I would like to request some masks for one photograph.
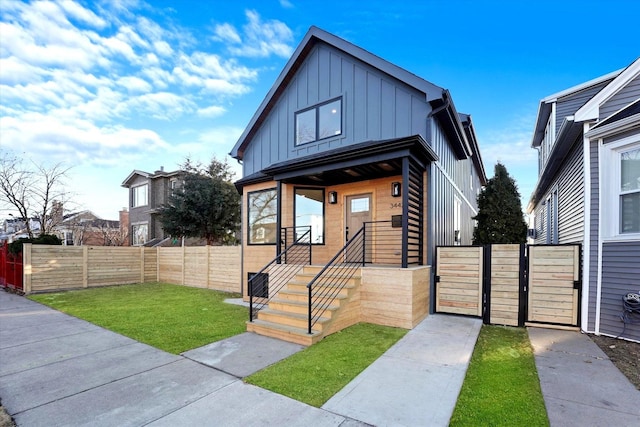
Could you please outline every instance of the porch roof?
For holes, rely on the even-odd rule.
[[[335,149],[307,156],[291,161],[286,161],[274,164],[262,171],[263,177],[267,176],[279,181],[310,185],[322,185],[326,186],[396,175],[402,173],[402,159],[406,157],[412,157],[425,167],[430,161],[439,160],[436,154],[420,135],[416,135],[407,137],[364,142]]]

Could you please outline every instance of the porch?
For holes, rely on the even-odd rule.
[[[315,265],[311,263],[313,246],[311,242],[312,227],[295,227],[282,229],[278,256],[248,279],[249,320],[246,330],[304,345],[311,345],[326,336],[359,322],[364,322],[411,329],[428,315],[430,279],[430,267],[418,265],[404,268],[398,263],[401,244],[401,232],[388,221],[364,223],[326,265]]]

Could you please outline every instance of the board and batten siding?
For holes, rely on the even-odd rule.
[[[634,79],[603,104],[600,106],[599,119],[603,120],[630,104],[634,102],[640,98],[640,76]]]
[[[602,248],[602,266],[600,320],[600,333],[616,336],[622,332],[623,324],[620,317],[623,312],[622,297],[630,292],[640,293],[640,240],[631,242],[604,242]],[[640,341],[640,324],[628,324],[625,331],[624,338]]]
[[[424,93],[329,45],[319,43],[314,47],[287,86],[247,147],[243,156],[244,176],[248,176],[272,164],[370,140],[379,140],[420,134],[426,139],[426,118],[430,109]],[[295,146],[295,113],[301,110],[342,96],[342,134],[310,143]]]
[[[438,156],[439,160],[432,165],[432,178],[430,187],[432,204],[432,222],[433,244],[437,246],[449,246],[454,244],[454,201],[456,196],[460,199],[461,205],[461,245],[468,245],[472,243],[474,224],[473,218],[477,212],[477,192],[480,187],[480,180],[470,159],[458,160],[438,122],[432,119],[431,124],[431,137],[430,142],[431,146]]]

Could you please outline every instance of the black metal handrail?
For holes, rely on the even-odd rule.
[[[336,254],[307,285],[308,291],[308,333],[312,334],[312,328],[330,306],[348,282],[355,274],[361,266],[365,265],[365,224]]]
[[[295,227],[283,228],[286,236],[288,230],[292,230],[294,237],[292,243],[288,246],[258,272],[248,279],[249,306],[249,321],[252,322],[257,315],[257,312],[263,308],[300,270],[303,266],[311,263],[311,226]],[[254,297],[259,299],[255,302]],[[297,231],[302,228],[304,231]]]

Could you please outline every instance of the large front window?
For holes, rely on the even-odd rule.
[[[311,243],[316,244],[324,244],[324,190],[320,189],[300,188],[295,188],[295,227],[311,227]],[[298,236],[306,231],[296,228]]]
[[[148,204],[148,184],[138,186],[131,188],[132,196],[132,202],[131,206],[133,207],[144,206]]]
[[[296,145],[304,144],[333,136],[342,134],[342,116],[341,109],[342,101],[340,98],[303,110],[295,114],[295,141]]]
[[[621,152],[620,157],[620,230],[621,234],[628,233],[640,233],[640,148],[630,150]]]
[[[276,228],[277,224],[277,192],[275,188],[274,189],[252,192],[248,194],[248,240],[249,244],[275,244],[276,240],[277,232]]]

